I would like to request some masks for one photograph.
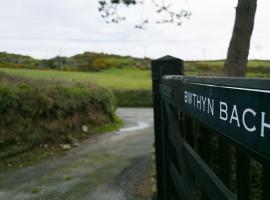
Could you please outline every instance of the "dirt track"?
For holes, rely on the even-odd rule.
[[[152,109],[139,109],[118,109],[118,115],[125,120],[126,126],[118,132],[103,135],[94,139],[90,139],[78,147],[69,151],[64,155],[58,156],[34,166],[18,170],[4,174],[0,174],[0,200],[81,200],[124,200],[135,199],[133,195],[134,189],[134,183],[141,177],[145,175],[146,170],[150,168],[151,162],[151,153],[153,141],[153,124]]]

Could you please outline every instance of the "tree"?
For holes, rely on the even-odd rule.
[[[250,42],[254,26],[254,22],[257,4],[257,0],[238,0],[238,4],[236,8],[236,14],[232,37],[230,43],[224,68],[225,75],[230,76],[245,76],[247,65],[250,46]]]
[[[238,4],[236,8],[236,13],[234,26],[232,36],[228,50],[227,54],[227,58],[224,65],[224,74],[227,76],[245,76],[247,65],[250,46],[250,42],[254,26],[254,21],[256,12],[257,4],[257,0],[238,0]],[[100,7],[99,10],[102,14],[102,18],[110,19],[106,22],[118,23],[126,19],[126,18],[117,16],[117,8],[120,4],[129,6],[137,4],[144,4],[146,0],[99,0]],[[157,13],[166,13],[170,17],[156,22],[159,23],[176,23],[177,25],[181,25],[183,19],[188,19],[191,14],[189,11],[183,9],[179,12],[173,12],[171,9],[172,6],[168,4],[165,4],[165,0],[160,3],[155,0],[151,0],[157,9]],[[136,28],[142,28],[149,20],[147,19],[142,21],[141,25],[136,25]]]

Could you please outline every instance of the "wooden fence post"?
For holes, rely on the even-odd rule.
[[[165,145],[164,140],[165,135],[163,133],[164,127],[162,127],[162,121],[164,122],[163,118],[165,114],[161,111],[165,109],[162,108],[163,105],[160,93],[160,81],[163,75],[183,75],[183,71],[184,69],[183,64],[183,60],[169,56],[166,56],[159,59],[152,61],[152,75],[153,97],[154,119],[155,140],[156,164],[157,173],[157,200],[163,200],[168,199],[166,195],[168,194],[167,189],[168,184],[166,180],[167,173],[166,164],[167,166],[166,159],[166,149]]]

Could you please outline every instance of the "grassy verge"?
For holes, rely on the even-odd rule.
[[[61,155],[65,153],[61,147],[57,144],[53,143],[54,144],[42,144],[34,146],[24,151],[23,152],[21,147],[16,148],[18,149],[16,150],[20,151],[4,159],[0,159],[1,160],[0,165],[0,170],[1,172],[22,168],[27,167],[40,162],[47,159],[52,158],[56,155]],[[123,122],[121,119],[117,119],[116,121],[111,123],[99,126],[93,127],[91,133],[92,134],[81,134],[77,137],[72,139],[77,142],[77,144],[75,143],[71,144],[71,148],[76,148],[78,144],[82,142],[87,139],[97,135],[100,134],[117,130],[123,126]],[[8,149],[5,150],[8,151]]]
[[[92,130],[94,134],[98,134],[102,133],[111,132],[117,130],[122,127],[123,127],[124,123],[118,116],[115,116],[115,121],[111,123],[100,126],[97,126],[92,129]]]

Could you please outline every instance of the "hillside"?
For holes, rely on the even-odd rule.
[[[122,56],[102,53],[86,52],[69,57],[62,57],[58,56],[51,59],[35,59],[29,56],[24,56],[16,54],[11,54],[3,52],[0,52],[0,68],[6,68],[49,69],[69,71],[88,71],[93,72],[105,70],[110,69],[120,69],[135,68],[145,70],[150,70],[151,60],[148,58],[137,58],[129,56]],[[211,60],[207,61],[185,61],[185,75],[208,75],[222,76],[222,69],[224,64],[224,60]],[[247,76],[256,77],[269,77],[270,71],[270,61],[266,60],[250,60],[248,64]]]
[[[211,60],[209,61],[186,61],[185,64],[185,71],[187,75],[191,75],[193,76],[197,75],[204,76],[219,76],[223,75],[223,71],[222,71],[224,64],[225,60]],[[268,60],[249,60],[247,68],[247,74],[245,74],[249,77],[270,77],[270,61]]]
[[[83,71],[98,71],[106,69],[115,68],[120,68],[133,67],[141,69],[150,69],[150,59],[146,58],[144,59],[136,58],[128,56],[121,56],[101,53],[97,53],[87,52],[69,57],[62,57],[58,56],[51,59],[46,59],[38,60],[40,59],[35,59],[29,56],[24,56],[16,54],[12,54],[3,52],[0,52],[0,68],[17,68],[40,69],[55,69],[60,70]]]
[[[80,54],[69,58],[59,57],[48,60],[37,60],[30,57],[12,54],[0,53],[0,71],[4,72],[15,77],[23,77],[27,79],[44,80],[53,81],[57,80],[71,82],[93,83],[112,91],[116,97],[118,106],[127,107],[133,107],[138,106],[143,107],[152,105],[150,59],[143,59],[105,54],[87,53]],[[216,61],[189,61],[185,62],[185,76],[222,76],[223,60],[218,60]],[[247,77],[270,77],[270,61],[253,60],[248,63]]]

